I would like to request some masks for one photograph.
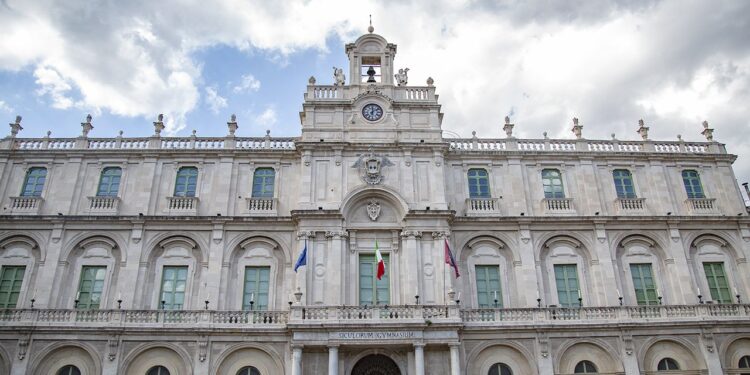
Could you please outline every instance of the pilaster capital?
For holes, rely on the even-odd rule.
[[[411,239],[419,237],[420,239],[422,236],[422,231],[405,230],[401,232],[401,237],[403,238],[407,238]]]
[[[305,239],[305,240],[310,238],[314,236],[315,232],[313,231],[299,231],[297,235],[297,239],[300,240]]]

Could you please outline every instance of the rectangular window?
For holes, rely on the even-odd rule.
[[[25,178],[24,183],[21,194],[21,196],[26,197],[40,197],[43,189],[46,178],[47,172],[46,168],[40,167],[33,167],[28,170]]]
[[[268,307],[269,281],[270,275],[270,267],[261,267],[251,266],[253,267],[245,267],[243,301],[243,310],[266,310]],[[251,305],[251,300],[254,303]]]
[[[544,169],[542,172],[542,178],[544,194],[545,198],[549,199],[552,198],[565,198],[561,175],[560,171],[556,169]]]
[[[636,198],[632,176],[631,172],[627,170],[622,169],[618,170],[614,170],[613,175],[614,183],[618,199],[619,198]]]
[[[0,275],[0,308],[16,308],[25,272],[25,266],[3,266]]]
[[[495,299],[497,299],[497,307],[502,307],[502,294],[499,276],[499,267],[496,265],[475,265],[476,277],[477,296],[478,306],[481,308],[495,307]]]
[[[254,198],[272,198],[274,195],[274,185],[275,173],[274,169],[270,168],[259,168],[255,170],[253,179],[252,196]]]
[[[77,308],[82,309],[96,309],[100,308],[101,297],[103,289],[106,272],[106,267],[102,266],[85,266],[82,268],[78,292],[76,298],[78,301]]]
[[[559,305],[562,307],[579,307],[580,305],[578,300],[580,293],[577,271],[577,265],[573,264],[558,264],[554,266],[555,278]]]
[[[635,291],[636,299],[638,305],[657,305],[659,302],[655,282],[653,278],[652,266],[649,262],[648,264],[630,264],[631,274]]]
[[[389,258],[387,254],[382,254],[386,272],[379,281],[377,278],[377,261],[375,255],[360,255],[359,262],[359,301],[360,305],[382,305],[390,303],[389,292]]]
[[[489,182],[488,173],[485,169],[469,169],[468,174],[468,178],[469,194],[470,198],[490,198]]]
[[[116,197],[118,193],[121,176],[121,168],[117,167],[108,167],[103,170],[100,177],[100,181],[97,192],[97,196],[109,197]]]
[[[697,171],[693,170],[682,170],[682,177],[688,199],[698,199],[705,198],[705,195],[703,191],[701,182],[700,177]]]
[[[184,303],[187,280],[188,266],[165,266],[163,269],[160,304],[164,303],[164,309],[169,310],[178,310],[183,309]]]
[[[709,288],[711,297],[712,300],[718,303],[732,303],[732,297],[724,268],[723,262],[704,262],[703,265]]]
[[[176,197],[195,197],[197,181],[198,171],[197,167],[183,167],[178,170],[176,180],[174,195]]]

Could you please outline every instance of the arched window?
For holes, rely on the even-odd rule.
[[[585,360],[581,361],[575,366],[574,373],[578,374],[579,373],[597,373],[598,371],[596,367],[592,362]]]
[[[691,199],[706,198],[702,187],[700,177],[697,171],[693,170],[683,170],[682,175],[683,181],[688,198]]]
[[[254,198],[273,198],[274,195],[275,171],[273,168],[259,168],[255,170],[253,179],[252,196]]]
[[[565,198],[564,190],[560,171],[556,169],[543,169],[542,172],[542,178],[544,194],[545,198]]]
[[[613,175],[614,183],[618,199],[619,198],[636,198],[632,176],[630,171],[625,169],[618,169],[613,171]]]
[[[155,366],[151,368],[147,371],[146,375],[170,375],[170,373],[168,369],[163,366]]]
[[[254,367],[250,366],[248,366],[241,368],[237,373],[237,375],[261,375],[260,371]]]
[[[197,181],[198,171],[197,167],[181,167],[177,173],[174,195],[176,197],[195,197]]]
[[[738,368],[750,368],[750,356],[745,356],[741,357],[738,366]]]
[[[81,375],[81,371],[75,366],[73,365],[66,365],[58,370],[56,374],[57,375]]]
[[[660,360],[657,367],[657,370],[660,371],[679,370],[680,369],[678,363],[674,359],[670,358],[667,357]]]
[[[102,174],[101,172],[100,180],[97,192],[97,196],[107,196],[114,197],[118,195],[119,187],[121,176],[121,168],[117,167],[108,167],[103,169]]]
[[[40,197],[45,183],[47,173],[47,169],[42,167],[33,167],[28,169],[25,179],[21,194],[21,196],[26,197]]]
[[[491,366],[489,372],[488,370],[488,375],[513,375],[513,373],[510,367],[504,363],[496,363]]]
[[[469,194],[470,198],[490,198],[489,181],[488,172],[484,169],[469,169],[468,174],[468,178]]]

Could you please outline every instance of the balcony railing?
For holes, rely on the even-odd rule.
[[[694,215],[714,215],[719,213],[715,204],[716,198],[690,198],[684,201],[687,210],[689,214]]]
[[[41,208],[43,202],[43,198],[39,197],[11,197],[10,208],[12,214],[19,214],[23,215],[32,214],[38,214]]]
[[[89,204],[89,212],[93,214],[109,214],[116,215],[118,212],[120,200],[118,197],[112,196],[88,196]]]
[[[500,207],[498,198],[470,198],[466,200],[467,216],[494,216],[500,214]]]
[[[330,324],[343,323],[392,322],[426,324],[424,323],[451,322],[456,323],[460,322],[459,307],[455,305],[398,305],[390,306],[385,305],[381,306],[293,306],[289,323],[298,324],[319,324],[326,323]]]
[[[620,215],[636,214],[640,214],[645,212],[645,198],[617,198],[615,201],[615,212]]]
[[[197,215],[198,197],[167,197],[168,201],[168,213],[176,215]]]
[[[14,149],[29,150],[134,150],[153,149],[180,150],[242,149],[261,150],[294,150],[296,138],[290,137],[267,137],[199,137],[195,136],[181,137],[165,137],[155,136],[151,137],[129,138],[122,137],[110,138],[20,138],[12,139],[10,147]]]
[[[573,199],[571,198],[545,198],[542,202],[544,211],[548,213],[555,214],[574,214]]]
[[[247,205],[246,209],[249,215],[254,216],[276,216],[277,214],[278,198],[246,198]]]
[[[547,139],[485,138],[472,137],[474,138],[445,138],[451,152],[467,152],[525,151],[542,152],[585,152],[608,153],[665,153],[673,154],[677,153],[698,154],[727,154],[723,144],[712,142],[663,141],[656,142],[648,140],[642,141],[596,140]]]

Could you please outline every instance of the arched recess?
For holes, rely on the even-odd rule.
[[[699,289],[705,300],[709,300],[719,302],[718,296],[711,295],[705,268],[707,264],[719,264],[725,275],[728,289],[724,295],[723,303],[730,303],[734,302],[735,290],[741,289],[742,285],[737,277],[740,273],[738,269],[738,253],[734,247],[726,240],[722,237],[711,234],[704,234],[697,237],[691,242],[688,259],[696,290]]]
[[[619,241],[616,250],[616,257],[619,289],[626,304],[638,305],[634,283],[633,273],[638,266],[638,273],[650,269],[652,277],[657,294],[663,297],[663,303],[670,303],[672,299],[668,269],[664,249],[653,239],[644,235],[632,234]],[[659,303],[654,299],[653,304]]]
[[[462,275],[468,276],[463,280],[456,280],[461,282],[460,286],[467,304],[473,307],[479,307],[476,272],[478,266],[483,267],[496,266],[500,281],[500,287],[498,291],[498,305],[504,307],[520,307],[517,284],[516,265],[520,265],[520,256],[508,247],[505,242],[494,236],[483,235],[470,239],[461,250],[459,256],[459,265],[462,269]]]
[[[590,304],[595,291],[593,290],[591,264],[598,261],[580,239],[566,235],[555,235],[543,242],[539,252],[539,267],[536,274],[542,284],[544,292],[543,301],[550,305],[562,306],[559,296],[561,291],[556,282],[556,268],[567,268],[567,272],[572,272],[574,266],[577,282],[583,305]],[[577,307],[579,301],[575,301],[567,307]],[[571,299],[576,299],[574,295]]]
[[[102,373],[101,361],[95,349],[84,343],[76,342],[57,342],[49,345],[42,349],[31,364],[32,374],[45,375],[55,375],[59,369],[67,365],[71,365],[75,366],[80,370],[82,375],[97,375]]]
[[[595,365],[599,373],[614,374],[624,374],[624,368],[622,364],[618,359],[619,357],[611,347],[604,342],[594,341],[581,342],[581,339],[569,342],[561,347],[555,363],[556,369],[555,373],[562,374],[573,374],[578,363],[582,361],[590,361]]]
[[[722,361],[723,361],[722,367],[728,370],[739,369],[739,363],[742,357],[750,356],[750,337],[735,337],[734,340],[730,341],[723,351]],[[750,369],[744,369],[746,373],[750,373]]]
[[[698,351],[690,344],[684,340],[676,338],[670,338],[668,339],[654,339],[646,343],[643,347],[640,358],[641,362],[641,368],[646,372],[653,372],[657,371],[659,361],[667,357],[675,360],[682,371],[695,371],[706,370],[706,365]]]
[[[262,375],[266,375],[281,374],[285,373],[283,361],[280,355],[276,352],[255,344],[238,344],[225,349],[219,356],[214,364],[214,369],[211,373],[219,375],[236,375],[240,369],[246,366],[252,366],[259,370]]]
[[[157,243],[147,254],[148,258],[141,260],[139,272],[139,281],[144,284],[139,290],[144,292],[140,297],[142,308],[153,309],[160,308],[160,301],[164,267],[187,267],[187,274],[183,305],[182,309],[200,308],[200,299],[197,295],[200,291],[201,279],[207,272],[208,264],[203,251],[192,238],[184,236],[172,236],[164,239]]]
[[[393,351],[381,348],[370,349],[364,350],[354,355],[348,356],[346,357],[344,366],[345,368],[345,374],[350,374],[359,361],[368,356],[373,355],[382,355],[391,359],[398,367],[401,374],[406,375],[407,361],[406,354],[402,352],[397,353]]]
[[[385,186],[376,186],[364,185],[353,190],[342,200],[341,207],[341,212],[347,228],[378,229],[383,229],[400,228],[404,217],[409,210],[408,205],[404,199],[394,190]],[[368,212],[368,206],[372,206],[372,213]]]
[[[170,374],[192,374],[192,366],[190,356],[181,348],[173,344],[165,343],[155,343],[151,344],[143,344],[133,349],[123,360],[119,373],[127,375],[144,375],[151,367],[158,366],[163,366],[169,370]]]
[[[72,307],[78,291],[83,267],[105,267],[106,271],[99,308],[114,308],[114,302],[117,291],[113,290],[118,283],[119,270],[125,265],[125,253],[114,239],[106,236],[97,235],[86,238],[79,241],[61,256],[57,272],[61,275],[61,280],[56,293],[57,298],[56,305],[62,307]]]
[[[0,347],[0,374],[10,374],[12,360],[11,362],[10,357],[6,350],[1,346]]]
[[[467,356],[469,359],[466,363],[466,373],[470,374],[487,375],[491,366],[497,363],[503,363],[509,366],[514,374],[524,374],[533,375],[538,374],[538,369],[536,365],[536,361],[532,360],[533,356],[524,348],[499,342],[491,342],[480,346],[475,349]]]
[[[224,297],[220,302],[220,309],[241,310],[243,306],[243,300],[245,272],[246,267],[269,267],[270,282],[268,293],[268,310],[281,309],[288,302],[288,296],[283,292],[290,289],[284,286],[284,277],[287,265],[285,253],[277,241],[265,236],[254,236],[245,239],[235,246],[225,259],[222,265],[222,278]]]
[[[38,242],[29,236],[21,235],[15,235],[4,238],[0,243],[0,274],[3,267],[23,267],[24,271],[21,285],[21,289],[16,304],[17,308],[28,307],[36,286],[37,275],[39,271],[39,267],[43,265],[43,254]]]

